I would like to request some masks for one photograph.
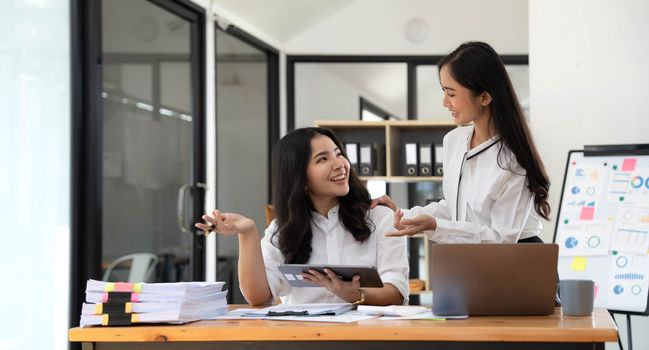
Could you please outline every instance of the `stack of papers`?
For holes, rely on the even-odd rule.
[[[228,308],[226,299],[227,291],[222,291],[225,282],[190,282],[168,283],[117,283],[88,280],[86,290],[86,302],[82,307],[80,326],[84,327],[96,325],[110,326],[115,325],[129,325],[135,323],[183,323],[215,317],[226,313]]]

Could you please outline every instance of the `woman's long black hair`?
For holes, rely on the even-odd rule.
[[[271,241],[276,242],[285,259],[285,263],[299,264],[308,262],[312,250],[311,246],[312,238],[311,221],[312,213],[314,209],[309,196],[306,192],[307,178],[307,166],[311,157],[311,140],[318,135],[328,136],[337,146],[345,158],[347,158],[344,147],[330,129],[310,127],[297,129],[283,137],[274,148],[273,153],[272,183],[273,191],[273,200],[278,228],[273,235]],[[369,218],[369,212],[371,199],[369,193],[354,171],[350,169],[347,175],[350,189],[347,195],[339,198],[339,219],[341,223],[354,237],[358,241],[362,242],[368,239],[375,227]]]
[[[477,96],[485,92],[489,93],[492,99],[491,106],[492,113],[489,123],[493,123],[501,139],[514,154],[519,165],[525,169],[529,189],[534,195],[534,203],[536,212],[545,219],[549,221],[550,207],[548,200],[548,194],[550,183],[546,171],[534,144],[532,137],[520,105],[504,65],[499,56],[491,46],[482,42],[468,42],[462,44],[438,63],[439,72],[443,66],[447,66],[452,77],[460,84],[469,89]],[[503,168],[499,157],[498,164]]]

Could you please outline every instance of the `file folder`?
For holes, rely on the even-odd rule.
[[[409,176],[418,176],[418,143],[405,143],[405,151],[404,174],[402,175]]]
[[[358,175],[359,173],[358,160],[358,143],[345,143],[344,147],[350,164],[350,169],[354,169],[354,170]]]
[[[372,146],[371,144],[360,144],[360,160],[359,165],[360,163],[359,172],[360,176],[372,176],[374,171],[374,156]]]
[[[432,176],[433,167],[432,154],[433,149],[433,145],[429,144],[421,144],[419,151],[419,174],[422,176]]]
[[[435,160],[434,158],[435,164],[435,171],[434,175],[437,176],[443,176],[443,148],[441,145],[437,146],[436,144],[435,149]]]
[[[374,167],[373,172],[375,176],[386,176],[386,156],[385,151],[386,147],[385,144],[379,143],[373,143],[373,150],[375,158]]]

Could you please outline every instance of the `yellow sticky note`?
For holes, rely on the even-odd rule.
[[[585,257],[574,257],[571,264],[570,268],[575,271],[585,271],[587,263],[587,258]]]

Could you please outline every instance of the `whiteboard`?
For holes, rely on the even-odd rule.
[[[559,246],[559,279],[591,279],[595,281],[595,307],[601,307],[618,312],[648,314],[649,264],[649,155],[635,155],[631,153],[624,155],[599,152],[570,151],[566,168],[554,240]]]

